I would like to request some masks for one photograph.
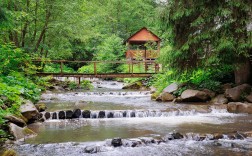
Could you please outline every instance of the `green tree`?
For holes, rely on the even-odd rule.
[[[207,67],[214,66],[214,68],[221,68],[224,66],[232,66],[246,58],[248,58],[249,48],[251,48],[251,42],[249,41],[247,27],[248,23],[252,21],[250,16],[252,5],[249,0],[240,1],[232,0],[227,1],[209,0],[204,1],[196,0],[172,0],[167,3],[167,8],[163,14],[162,19],[165,25],[167,25],[167,30],[170,35],[170,42],[172,46],[166,53],[166,62],[172,67],[174,67],[180,70],[188,69],[198,67]]]

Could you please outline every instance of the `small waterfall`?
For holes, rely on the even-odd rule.
[[[47,120],[60,119],[68,119],[85,118],[89,118],[93,119],[100,118],[138,118],[157,117],[161,117],[180,116],[189,116],[196,115],[199,113],[194,110],[186,111],[178,110],[180,109],[169,111],[151,110],[102,110],[98,111],[86,110],[83,111],[79,109],[75,110],[71,110],[52,112],[46,112],[41,114],[43,114],[43,118]],[[48,114],[50,114],[50,117],[48,117]]]

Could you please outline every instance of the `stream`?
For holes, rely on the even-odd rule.
[[[246,138],[241,140],[224,138],[217,140],[207,140],[199,141],[194,137],[199,135],[218,133],[222,134],[235,131],[251,131],[252,125],[252,115],[244,114],[235,114],[229,113],[221,106],[212,106],[206,103],[193,103],[187,104],[185,103],[175,104],[171,102],[161,103],[150,100],[150,91],[121,90],[123,83],[112,81],[103,81],[97,80],[93,82],[94,88],[92,91],[57,92],[47,92],[42,95],[40,103],[45,103],[47,107],[47,112],[51,112],[51,116],[42,123],[35,123],[28,126],[38,134],[36,137],[28,138],[18,142],[12,146],[20,156],[33,156],[64,155],[78,156],[82,155],[113,156],[127,155],[128,156],[144,156],[151,155],[156,156],[179,155],[194,155],[198,156],[203,155],[252,155],[252,138]],[[127,146],[129,140],[138,140],[142,138],[153,138],[158,139],[164,137],[168,134],[178,132],[187,136],[186,138],[158,143],[152,143],[136,146],[138,147]],[[75,110],[73,109],[81,109],[82,113],[77,119],[59,119],[59,111]],[[125,146],[117,147],[111,146],[111,139],[119,137],[123,139]],[[85,110],[89,110],[91,115],[87,118],[82,115]],[[96,150],[91,154],[86,152],[87,146]],[[99,117],[101,112],[105,113],[103,117]],[[53,113],[57,114],[55,118],[51,117]]]

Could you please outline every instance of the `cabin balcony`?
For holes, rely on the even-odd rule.
[[[157,58],[159,54],[158,50],[127,50],[126,53],[126,58],[129,59],[143,60],[146,59],[155,59]]]

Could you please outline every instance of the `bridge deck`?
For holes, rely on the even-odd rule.
[[[150,77],[154,74],[158,74],[156,73],[109,73],[93,74],[76,73],[39,73],[38,71],[37,75],[40,76],[45,76],[62,77],[75,77],[92,78],[127,78],[144,77]]]

